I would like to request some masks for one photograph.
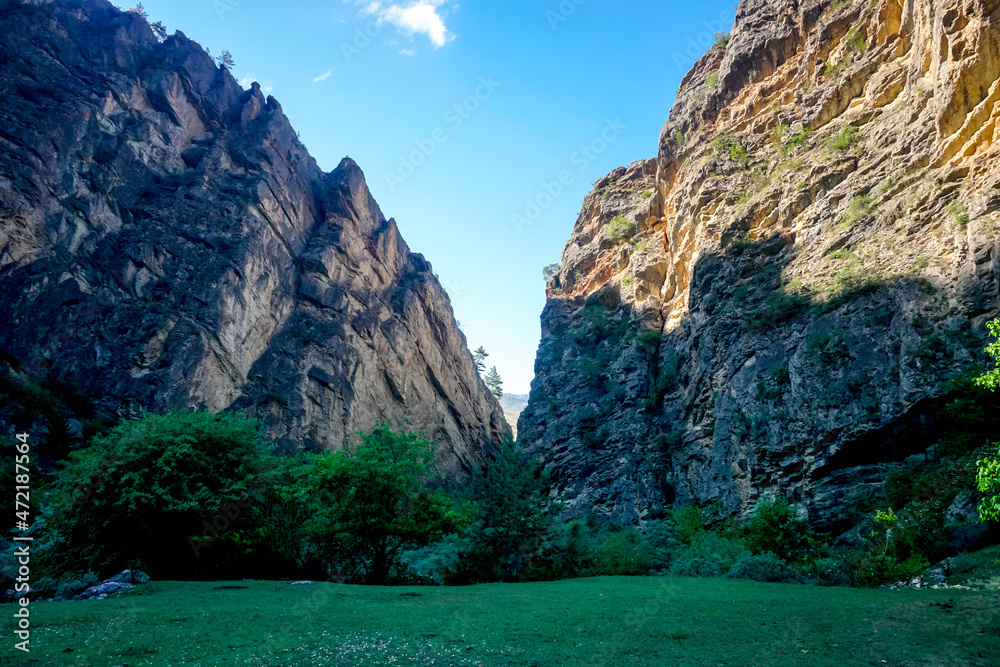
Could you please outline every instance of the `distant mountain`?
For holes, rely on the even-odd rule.
[[[517,437],[517,424],[522,410],[527,406],[529,394],[504,394],[499,402],[504,412],[505,419],[511,427],[515,440]]]

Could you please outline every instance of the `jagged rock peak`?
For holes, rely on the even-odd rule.
[[[460,475],[509,431],[498,403],[478,376],[448,298],[424,257],[411,251],[372,198],[359,165],[347,157],[328,175],[318,168],[273,97],[264,97],[258,83],[245,90],[196,43],[177,32],[160,43],[142,18],[99,0],[43,3],[4,2],[0,16],[0,238],[0,292],[9,313],[0,326],[0,359],[20,373],[48,376],[122,415],[182,408],[230,409],[260,418],[282,452],[340,447],[354,432],[384,421],[421,430],[440,443],[439,462],[442,475]]]

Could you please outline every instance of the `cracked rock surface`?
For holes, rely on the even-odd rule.
[[[331,173],[324,173],[300,142],[277,101],[254,84],[246,91],[198,45],[179,32],[159,42],[144,19],[99,0],[51,3],[4,2],[0,14],[0,266],[0,357],[14,370],[32,376],[47,374],[124,416],[175,409],[233,410],[261,419],[280,452],[340,448],[353,433],[382,421],[422,430],[439,443],[438,462],[443,476],[462,475],[482,452],[509,432],[499,405],[478,376],[447,296],[426,259],[408,249],[393,220],[387,220],[370,194],[360,167],[347,157]]]
[[[751,512],[758,498],[786,495],[820,528],[845,527],[851,511],[877,492],[889,471],[932,457],[942,424],[935,420],[957,375],[981,364],[986,322],[1000,309],[1000,4],[983,0],[742,0],[729,41],[710,49],[686,75],[659,141],[658,157],[617,169],[598,181],[583,206],[557,273],[549,281],[531,398],[518,423],[519,440],[553,473],[552,495],[565,501],[568,514],[592,511],[623,523],[639,522],[682,504],[699,503],[726,517]]]

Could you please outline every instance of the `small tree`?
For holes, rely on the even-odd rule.
[[[978,490],[986,496],[981,502],[978,508],[979,514],[983,521],[990,520],[1000,520],[1000,445],[998,445],[998,458],[994,459],[986,457],[977,462],[977,476],[976,481]],[[1000,384],[1000,319],[996,319],[988,323],[990,334],[996,339],[985,348],[985,352],[993,359],[997,366],[976,379],[976,385],[995,391]]]
[[[473,352],[473,358],[477,373],[481,375],[485,369],[484,359],[490,355],[486,351],[482,345]]]
[[[231,71],[235,67],[235,63],[230,52],[228,50],[224,50],[221,55],[216,58],[217,65],[221,67]]]
[[[495,366],[493,366],[487,374],[484,381],[488,389],[498,398],[502,398],[503,394],[502,388],[503,382]]]
[[[551,277],[557,273],[560,267],[560,263],[554,263],[545,266],[542,270],[543,276],[547,282]]]
[[[138,3],[136,7],[132,10],[145,20],[148,20],[149,15],[145,10],[142,3]]]
[[[517,579],[526,563],[528,557],[536,548],[549,523],[543,479],[537,461],[525,461],[522,453],[510,439],[505,439],[494,460],[490,461],[475,475],[473,487],[476,499],[476,509],[469,535],[470,548],[467,557],[467,567],[470,571],[469,579],[482,581],[513,581]]]
[[[750,552],[757,554],[770,552],[788,561],[793,561],[808,544],[809,526],[807,522],[799,518],[794,510],[785,498],[781,497],[773,501],[760,500],[750,518],[743,526],[743,543]]]
[[[343,450],[314,458],[305,481],[316,510],[308,529],[328,566],[340,567],[348,578],[358,578],[377,585],[385,584],[394,570],[401,569],[400,555],[404,551],[423,547],[461,529],[467,521],[467,512],[455,506],[441,491],[429,491],[422,485],[433,457],[434,444],[413,433],[397,433],[383,425],[362,436],[362,442],[351,454]]]
[[[160,42],[167,38],[167,31],[162,21],[157,21],[149,24],[154,34]]]

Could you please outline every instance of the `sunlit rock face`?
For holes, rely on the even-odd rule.
[[[339,448],[356,431],[383,421],[422,430],[441,445],[438,456],[442,475],[459,475],[508,431],[499,405],[478,377],[447,297],[426,260],[408,249],[393,220],[386,220],[368,190],[360,167],[347,158],[330,174],[320,171],[275,101],[254,84],[246,91],[199,46],[179,32],[160,43],[144,20],[100,0],[71,3],[3,3],[0,19],[0,292],[5,309],[0,325],[0,354],[10,367],[32,376],[49,375],[125,416],[172,409],[235,410],[261,419],[280,452]]]
[[[982,360],[986,320],[997,316],[1000,212],[1000,4],[983,0],[859,0],[852,2],[743,0],[729,41],[710,50],[684,78],[654,159],[619,168],[598,182],[586,199],[556,275],[549,280],[531,401],[518,422],[520,439],[554,475],[553,495],[565,500],[568,513],[593,510],[626,524],[655,516],[675,505],[701,502],[723,517],[746,514],[761,496],[789,495],[818,527],[836,528],[879,489],[889,471],[931,456],[944,428],[950,382]]]

